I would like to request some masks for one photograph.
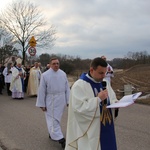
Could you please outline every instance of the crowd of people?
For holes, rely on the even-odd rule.
[[[111,86],[111,82],[110,78],[113,77],[113,70],[111,66],[106,62],[106,57],[103,56],[92,59],[88,73],[83,73],[77,81],[76,80],[70,89],[66,73],[60,69],[60,63],[58,58],[52,58],[48,64],[44,71],[42,71],[40,63],[36,62],[35,61],[34,66],[30,67],[31,66],[22,67],[21,60],[19,57],[16,61],[16,64],[9,63],[3,70],[0,63],[0,81],[2,84],[1,75],[3,75],[7,86],[7,91],[8,95],[11,95],[13,99],[24,99],[24,92],[26,92],[28,96],[36,96],[36,107],[39,107],[45,114],[48,132],[48,136],[51,140],[58,141],[63,149],[68,150],[72,150],[76,149],[81,150],[117,150],[116,137],[115,135],[114,120],[117,116],[115,113],[115,109],[106,108],[107,105],[114,103],[118,101],[116,95]],[[68,113],[66,137],[63,134],[61,127],[61,121],[62,117],[65,107],[68,107]],[[109,80],[107,77],[108,73],[112,76],[109,75]],[[2,93],[1,89],[0,93]]]
[[[2,66],[2,64],[0,64],[0,94],[3,94],[3,89],[6,88],[8,96],[12,96],[13,99],[24,99],[24,95],[26,92],[27,96],[37,96],[38,90],[38,89],[40,82],[41,74],[45,71],[46,67],[43,69],[41,68],[41,64],[38,62],[36,62],[32,65],[23,66],[22,64],[22,60],[19,58],[17,59],[16,59],[15,63],[9,62],[6,66]]]

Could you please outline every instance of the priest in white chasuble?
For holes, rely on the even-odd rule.
[[[36,101],[36,106],[41,108],[45,113],[48,130],[50,139],[57,141],[61,144],[62,148],[66,147],[65,146],[65,138],[62,132],[61,125],[61,119],[65,108],[68,104],[69,100],[70,88],[68,82],[68,80],[66,74],[63,70],[59,69],[60,63],[59,65],[59,60],[56,58],[52,58],[50,61],[50,69],[49,69],[42,74],[39,88],[38,92],[37,103]]]
[[[22,67],[22,60],[19,58],[17,58],[16,63],[11,70],[12,72],[12,76],[10,86],[10,90],[12,93],[12,98],[15,99],[24,99],[24,85],[25,71]]]
[[[35,66],[31,68],[30,71],[28,83],[27,91],[27,95],[30,96],[37,96],[38,90],[38,89],[40,82],[41,74],[42,74],[40,69],[39,66],[38,62],[35,62],[34,65]]]
[[[66,144],[65,150],[117,150],[117,146],[116,141],[114,125],[114,109],[107,109],[106,106],[117,101],[118,101],[115,94],[108,81],[106,87],[103,87],[102,82],[105,76],[107,69],[107,65],[106,61],[101,58],[97,57],[98,58],[93,59],[91,63],[89,72],[81,75],[80,79],[75,82],[71,88],[69,104],[68,115],[67,129]]]

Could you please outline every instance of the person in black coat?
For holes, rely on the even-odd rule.
[[[28,83],[30,72],[30,65],[26,66],[25,70],[26,74],[26,77],[24,81],[24,89],[26,93],[27,89]]]
[[[2,89],[3,89],[5,84],[4,81],[3,71],[5,67],[4,66],[3,67],[1,63],[0,66],[0,94],[4,94],[2,93]]]

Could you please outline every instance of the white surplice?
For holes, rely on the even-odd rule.
[[[68,104],[69,100],[70,87],[69,86],[67,77],[65,72],[60,69],[58,71],[54,71],[54,70],[50,68],[50,69],[43,73],[41,77],[40,85],[38,91],[38,95],[36,105],[38,107],[46,107],[47,109],[47,111],[45,112],[48,130],[50,135],[52,139],[57,140],[58,140],[64,137],[62,131],[61,132],[60,122],[66,105]]]
[[[68,113],[67,132],[66,142],[66,146],[65,150],[100,150],[100,110],[98,98],[94,96],[94,94],[90,84],[82,79],[78,79],[74,84],[71,89],[70,96]],[[107,81],[107,88],[110,101],[110,103],[114,103],[117,99],[115,94],[109,83]],[[114,118],[114,112],[112,109],[113,115]],[[109,143],[109,138],[108,140],[108,145]]]
[[[12,70],[12,77],[10,85],[10,91],[12,91],[12,98],[23,98],[24,96],[23,86],[24,86],[21,80],[21,77],[17,74],[19,74],[19,69],[18,71],[17,67],[13,67]],[[25,74],[25,70],[22,68],[20,68],[20,72],[22,72],[23,78]]]
[[[8,67],[5,67],[4,71],[3,69],[3,74],[5,78],[5,83],[10,83],[12,78],[12,74],[13,73],[8,72]],[[12,72],[12,68],[9,70]]]
[[[105,79],[111,83],[111,78],[114,77],[114,73],[110,73],[110,71],[113,72],[113,70],[112,65],[111,67],[108,63],[107,66],[107,72],[105,76]],[[108,73],[108,71],[109,71],[109,72]]]

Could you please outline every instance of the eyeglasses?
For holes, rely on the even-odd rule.
[[[59,63],[52,63],[52,65],[59,65]]]

